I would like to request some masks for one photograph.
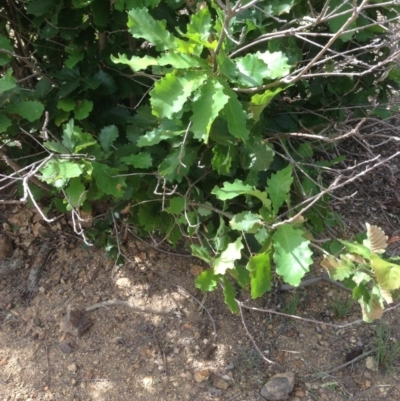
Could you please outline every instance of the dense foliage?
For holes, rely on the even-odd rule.
[[[248,289],[254,299],[269,291],[275,274],[294,287],[299,284],[312,263],[311,236],[341,220],[328,208],[329,193],[338,183],[329,176],[329,168],[342,161],[342,157],[329,156],[329,150],[336,138],[334,127],[352,119],[354,128],[366,116],[389,117],[393,110],[375,105],[387,104],[390,92],[400,86],[400,68],[396,64],[397,44],[390,38],[400,10],[395,1],[243,0],[231,5],[229,1],[132,0],[8,1],[1,7],[0,56],[0,114],[1,156],[18,161],[19,173],[9,173],[8,180],[17,179],[24,198],[39,199],[51,188],[50,208],[72,213],[78,233],[83,214],[96,216],[95,202],[110,202],[107,212],[97,217],[85,238],[117,251],[118,246],[108,236],[114,222],[120,219],[133,226],[139,235],[154,231],[176,246],[182,239],[191,244],[192,253],[210,265],[197,279],[195,284],[204,291],[214,290],[221,282],[229,309],[236,312],[235,285]],[[345,264],[345,274],[336,273],[342,265],[331,258],[325,264],[334,279],[344,279],[362,305],[365,319],[372,319],[388,298],[386,293],[400,286],[399,278],[387,288],[381,266],[378,275],[370,264],[371,251],[364,260]],[[36,177],[48,186],[36,186],[32,180]]]

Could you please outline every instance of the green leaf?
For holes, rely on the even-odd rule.
[[[88,117],[93,108],[93,102],[85,99],[81,101],[77,101],[74,111],[75,119],[80,120],[84,119]]]
[[[340,242],[346,247],[349,252],[359,255],[365,258],[366,259],[370,259],[371,255],[371,253],[369,249],[365,246],[357,243],[339,239]]]
[[[84,53],[82,52],[75,52],[73,53],[68,55],[67,59],[65,60],[64,65],[68,68],[73,69],[77,63],[78,63],[84,59]]]
[[[240,195],[249,195],[257,197],[262,202],[264,206],[269,207],[270,205],[270,201],[267,197],[267,194],[258,190],[254,190],[252,186],[243,183],[243,181],[236,179],[233,184],[225,181],[222,188],[215,186],[211,192],[213,194],[219,199],[223,201],[234,198]]]
[[[155,128],[151,131],[145,133],[145,135],[141,136],[138,141],[137,144],[138,147],[152,146],[156,145],[162,141],[170,139],[174,137],[174,136],[178,136],[182,135],[185,131],[179,123],[172,120],[167,119],[163,119],[159,127]]]
[[[106,194],[112,195],[117,198],[121,198],[123,196],[126,185],[125,181],[126,177],[116,177],[116,175],[120,174],[120,170],[117,168],[112,168],[104,164],[97,162],[92,162],[93,170],[93,176],[96,182],[97,187]]]
[[[75,8],[81,8],[85,7],[89,5],[94,1],[92,0],[73,0],[73,4]]]
[[[348,259],[344,259],[340,260],[331,255],[326,255],[321,263],[321,265],[328,271],[329,275],[333,280],[337,280],[342,281],[347,278],[351,276],[354,271],[354,264],[350,261]]]
[[[86,193],[84,185],[82,183],[80,178],[74,178],[70,180],[69,185],[64,192],[68,195],[69,201],[74,208],[78,208],[85,202],[86,198]]]
[[[255,225],[259,225],[263,223],[262,217],[249,211],[245,211],[235,215],[234,216],[230,221],[229,223],[232,229],[242,231],[247,231],[245,232],[252,230]]]
[[[129,60],[125,54],[118,54],[118,58],[111,55],[111,61],[116,64],[123,64],[127,65],[135,72],[139,71],[144,70],[150,66],[157,65],[158,65],[158,59],[147,55],[143,57],[133,56]]]
[[[268,76],[268,67],[262,60],[258,58],[257,54],[253,54],[249,53],[245,57],[236,59],[237,68],[238,72],[237,78],[240,84],[244,86],[251,87],[255,87],[263,85],[263,79]]]
[[[40,171],[42,175],[41,180],[53,185],[57,188],[63,188],[70,178],[79,177],[83,171],[81,165],[77,163],[66,160],[59,160],[52,158],[54,159],[49,160]]]
[[[70,98],[63,98],[65,99],[61,99],[57,104],[57,108],[67,112],[74,110],[76,104],[74,100]]]
[[[271,290],[271,283],[272,277],[271,270],[270,253],[263,253],[250,257],[249,261],[246,266],[246,269],[250,272],[251,286],[251,294],[253,300],[260,297],[266,292]]]
[[[239,308],[237,303],[235,299],[236,295],[236,292],[233,286],[226,277],[222,277],[223,285],[224,300],[226,305],[228,306],[232,313],[237,313],[239,312]]]
[[[269,144],[251,137],[242,151],[242,166],[247,169],[252,171],[259,172],[268,170],[273,160],[275,153],[273,149]]]
[[[205,270],[196,278],[195,283],[196,288],[197,288],[204,292],[209,292],[215,290],[218,284],[218,277],[214,274],[212,270]]]
[[[289,13],[292,7],[297,4],[297,0],[269,0],[267,4],[262,7],[264,11],[267,15],[279,16],[286,13]]]
[[[99,136],[99,140],[102,147],[105,152],[108,152],[111,148],[112,145],[118,137],[119,133],[118,134],[118,129],[115,125],[111,125],[103,128],[102,129]]]
[[[47,141],[43,143],[44,147],[48,149],[53,152],[59,153],[61,154],[68,153],[68,149],[65,148],[60,142],[54,141]]]
[[[264,62],[267,67],[267,71],[265,73],[265,78],[272,79],[270,80],[281,78],[287,75],[290,71],[291,66],[288,63],[288,59],[286,55],[280,51],[272,52],[267,51],[263,53],[257,52],[256,57]]]
[[[341,0],[331,0],[329,4],[328,11],[330,13],[339,14],[343,14],[336,17],[329,19],[328,23],[332,33],[337,33],[346,23],[352,15],[353,11],[353,3],[344,2]],[[340,39],[344,42],[351,40],[356,31],[351,32],[340,35]],[[347,26],[346,30],[351,30],[357,27],[356,19]]]
[[[190,245],[190,246],[192,253],[193,256],[199,258],[204,261],[208,264],[211,264],[213,259],[210,254],[208,250],[205,248],[195,244]]]
[[[16,113],[30,122],[34,122],[40,118],[44,111],[44,105],[38,101],[22,100],[17,103],[15,102],[9,105],[6,109],[6,111],[12,113]]]
[[[208,8],[209,7],[205,7],[199,10],[194,14],[192,14],[190,22],[187,26],[187,33],[192,35],[198,34],[203,41],[208,41],[212,27],[212,21],[210,12]]]
[[[383,290],[391,291],[400,288],[400,265],[396,264],[392,262],[388,262],[380,258],[378,255],[372,254],[371,257],[371,268],[373,269],[377,281]]]
[[[219,257],[215,259],[213,265],[215,274],[219,274],[224,275],[227,269],[231,269],[234,268],[234,261],[241,258],[241,251],[244,247],[242,243],[240,236],[234,243],[230,243],[227,248],[223,251]]]
[[[6,72],[0,79],[0,93],[6,92],[7,91],[16,87],[15,80],[12,76],[12,72],[13,72],[11,68],[9,68]]]
[[[144,169],[148,168],[152,166],[152,158],[149,152],[140,152],[140,153],[123,157],[122,156],[121,161],[128,165],[132,165],[136,168],[140,168]]]
[[[218,144],[213,146],[212,151],[213,152],[212,165],[213,169],[217,171],[217,173],[223,175],[227,175],[230,173],[232,165],[235,159],[235,155],[237,154],[237,148],[233,146],[223,146]]]
[[[7,128],[12,125],[12,121],[6,116],[4,114],[0,114],[0,133],[6,132]]]
[[[260,116],[262,112],[268,105],[273,99],[276,95],[280,93],[284,88],[276,88],[272,90],[267,90],[262,94],[256,94],[252,96],[251,101],[249,108],[249,110],[252,114],[252,116],[255,121],[259,121]]]
[[[283,204],[288,197],[289,191],[293,181],[292,172],[292,168],[290,164],[288,166],[274,174],[267,181],[267,186],[266,191],[269,195],[272,202],[275,217],[278,213],[279,209]]]
[[[262,246],[264,246],[266,242],[269,237],[269,234],[265,227],[261,227],[255,234],[255,237],[258,243]]]
[[[245,142],[249,137],[249,131],[246,126],[246,121],[247,117],[241,103],[238,99],[236,93],[231,90],[226,84],[223,89],[225,93],[229,98],[229,99],[223,110],[223,113],[227,121],[229,133],[236,138],[241,139]]]
[[[302,278],[309,270],[310,265],[313,263],[311,256],[312,256],[312,252],[309,248],[310,241],[306,240],[303,236],[303,231],[298,229],[294,229],[292,225],[288,224],[283,225],[278,227],[272,238],[275,251],[273,255],[274,262],[276,263],[276,272],[283,277],[284,281],[293,286],[298,286],[300,283]]]
[[[0,35],[0,49],[3,49],[8,51],[11,52],[14,50],[12,45],[10,39],[2,35]],[[12,59],[11,55],[2,53],[0,53],[0,66],[3,66],[9,63]],[[0,81],[1,83],[1,79],[0,77]]]
[[[217,79],[209,78],[201,88],[197,100],[195,100],[192,107],[193,111],[193,114],[191,118],[192,124],[190,129],[194,133],[194,137],[207,143],[212,123],[228,101],[229,97],[224,94],[224,88]]]
[[[169,202],[169,207],[164,210],[168,213],[176,214],[179,214],[183,212],[185,208],[185,199],[182,197],[173,197],[175,198],[171,198]]]
[[[128,12],[128,28],[133,37],[138,38],[143,38],[155,45],[157,51],[172,50],[176,48],[176,42],[174,37],[166,28],[166,21],[157,21],[151,16],[146,8],[139,9],[137,8]]]
[[[30,2],[29,2],[26,7],[26,11],[28,14],[32,14],[37,16],[41,16],[48,13],[48,12],[52,11],[56,3],[56,0],[49,0],[45,1],[41,0],[34,0]]]
[[[150,92],[151,100],[150,99],[154,115],[161,118],[172,118],[174,114],[180,112],[184,104],[193,91],[194,91],[202,84],[206,77],[205,74],[192,71],[188,71],[184,76],[178,76],[174,73],[166,74],[165,77],[155,83],[154,89]]]

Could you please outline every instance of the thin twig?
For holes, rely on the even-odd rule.
[[[260,349],[253,338],[253,337],[249,331],[245,322],[242,309],[243,305],[244,304],[236,300],[237,304],[238,304],[242,323],[248,336],[256,349],[262,358],[267,362],[271,364],[275,364],[276,363],[272,361],[265,357],[265,356]]]

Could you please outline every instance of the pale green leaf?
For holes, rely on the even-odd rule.
[[[161,118],[172,118],[174,114],[180,112],[183,106],[192,92],[196,90],[202,84],[206,77],[205,74],[193,71],[189,71],[183,76],[178,76],[173,73],[168,74],[164,77],[155,83],[154,89],[150,92],[151,100],[150,99],[154,115]]]
[[[80,178],[74,178],[70,180],[69,185],[66,189],[65,192],[67,195],[69,201],[73,208],[78,208],[85,202],[86,198],[86,193],[84,185],[82,183]]]
[[[118,137],[119,133],[118,134],[118,129],[115,125],[111,125],[103,128],[102,129],[99,136],[99,140],[102,147],[105,152],[108,152],[111,148],[112,145]]]
[[[278,171],[270,177],[267,181],[267,186],[266,191],[269,195],[272,202],[274,214],[277,215],[280,207],[282,206],[285,200],[287,200],[291,185],[293,181],[292,172],[292,168],[290,164],[283,169]]]
[[[222,188],[215,186],[211,192],[213,194],[219,199],[224,201],[230,199],[232,199],[240,195],[248,195],[256,197],[262,202],[264,206],[268,208],[270,205],[270,201],[267,197],[267,194],[258,190],[247,184],[244,184],[243,181],[236,179],[233,183],[225,182]]]
[[[371,257],[371,267],[374,271],[376,280],[379,284],[383,290],[391,291],[400,288],[400,265],[390,262],[386,261],[382,259],[377,255],[372,254]]]
[[[190,128],[196,139],[202,140],[207,144],[212,123],[228,101],[229,97],[224,94],[224,87],[219,83],[217,79],[212,78],[207,80],[205,84],[203,84],[197,98],[193,103],[192,110],[193,108],[193,114],[191,118],[192,124]]]
[[[262,224],[263,222],[262,217],[249,211],[245,211],[237,214],[233,216],[229,223],[232,229],[242,231],[250,231],[256,225]]]
[[[176,47],[175,38],[166,28],[166,21],[157,21],[150,15],[147,8],[140,9],[136,8],[129,11],[128,16],[128,28],[133,37],[138,38],[143,38],[155,45],[157,51],[172,50]]]
[[[241,259],[241,251],[244,247],[242,243],[240,236],[234,243],[230,243],[227,248],[223,251],[219,257],[215,259],[213,265],[215,274],[220,274],[224,275],[227,269],[231,269],[234,268],[234,264],[235,260]]]
[[[254,189],[249,185],[244,184],[243,181],[236,179],[233,183],[225,182],[222,188],[215,186],[211,193],[215,195],[219,199],[223,201],[234,198]]]
[[[129,60],[125,54],[120,55],[119,53],[118,58],[111,55],[111,61],[116,64],[123,64],[127,65],[135,72],[139,71],[144,70],[150,66],[157,65],[158,65],[158,60],[155,58],[147,55],[143,57],[133,56],[132,56]]]
[[[288,59],[286,55],[280,51],[272,52],[267,51],[263,53],[257,51],[256,55],[258,59],[263,61],[267,67],[267,71],[265,73],[265,78],[273,80],[274,79],[282,78],[287,75],[290,71],[291,66],[288,63]]]
[[[85,99],[81,101],[77,101],[76,105],[74,109],[74,113],[76,120],[80,120],[84,119],[88,117],[93,108],[93,102],[89,100]]]
[[[13,72],[11,68],[9,68],[6,72],[0,79],[0,93],[2,93],[14,88],[18,85],[15,84],[15,78],[13,78],[12,73]]]
[[[265,243],[269,237],[269,234],[265,227],[261,227],[254,235],[258,243],[262,246],[264,246]]]
[[[235,299],[236,295],[236,292],[233,286],[226,277],[222,277],[223,286],[224,300],[226,304],[232,313],[237,313],[239,312],[239,308],[237,303]]]
[[[41,179],[49,184],[51,184],[58,188],[63,188],[70,178],[79,177],[83,171],[81,165],[77,163],[66,160],[59,160],[53,158],[46,163],[43,168],[40,169],[41,175],[42,173]]]
[[[328,271],[329,275],[333,280],[337,280],[342,281],[346,278],[350,277],[354,271],[354,265],[346,260],[347,259],[341,260],[336,258],[332,255],[325,255],[323,260],[320,264]]]
[[[249,109],[252,114],[252,116],[255,121],[259,121],[260,116],[263,110],[264,110],[277,94],[281,92],[284,88],[276,88],[272,90],[266,90],[264,93],[260,94],[256,94],[251,97],[251,102],[249,108]]]
[[[294,229],[292,225],[288,224],[283,225],[278,227],[276,231],[273,235],[273,246],[275,251],[273,255],[273,258],[276,265],[276,272],[283,277],[284,281],[293,286],[298,286],[300,283],[302,278],[309,270],[310,265],[313,263],[311,256],[312,256],[312,252],[309,247],[310,242],[303,237],[303,232],[299,229]]]
[[[359,244],[355,242],[351,242],[344,240],[339,239],[340,242],[346,247],[349,252],[359,255],[366,259],[369,259],[371,255],[370,251],[365,245]]]
[[[212,270],[205,270],[196,278],[195,283],[196,288],[197,288],[204,292],[209,292],[215,290],[218,284],[218,278],[214,273]]]
[[[17,103],[15,102],[11,104],[6,108],[7,112],[13,113],[17,114],[26,119],[30,122],[34,122],[40,118],[44,111],[44,106],[41,102],[37,101],[26,100],[22,100]]]
[[[187,26],[187,34],[199,34],[203,41],[208,41],[210,34],[212,30],[212,20],[210,12],[207,6],[202,8],[202,9],[191,15],[190,22]]]
[[[250,257],[249,261],[246,266],[246,269],[250,272],[251,286],[251,292],[252,300],[261,296],[266,292],[271,290],[271,282],[272,278],[271,269],[270,254],[266,253],[263,253]]]
[[[128,165],[132,165],[136,168],[141,168],[143,169],[148,168],[152,166],[152,158],[149,152],[141,152],[140,153],[120,158],[122,162]]]
[[[376,294],[372,294],[368,301],[361,297],[358,301],[361,307],[363,316],[363,320],[368,323],[372,322],[374,320],[380,319],[384,311],[380,297]]]
[[[168,53],[161,55],[158,60],[158,65],[163,66],[169,65],[177,69],[201,68],[208,68],[207,63],[202,59],[196,56],[175,52],[168,52]]]

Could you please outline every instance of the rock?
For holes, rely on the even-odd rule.
[[[73,363],[69,365],[68,364],[67,368],[69,372],[76,373],[78,368],[76,364],[77,363]]]
[[[93,325],[92,321],[85,317],[82,311],[78,310],[68,310],[65,316],[61,317],[60,326],[61,331],[71,334],[75,336],[80,336],[89,329]]]
[[[194,380],[198,383],[200,383],[208,379],[209,377],[209,371],[206,369],[198,371],[197,370],[194,374]]]
[[[21,229],[22,227],[26,227],[28,226],[33,215],[34,215],[32,211],[31,211],[26,208],[23,209],[17,213],[11,216],[8,220],[12,225],[16,226]]]
[[[260,392],[261,396],[265,398],[266,400],[271,401],[285,400],[288,399],[290,393],[293,391],[295,382],[295,376],[293,372],[284,372],[286,373],[278,374],[274,375],[267,383],[265,383]]]
[[[369,356],[369,357],[366,358],[366,368],[371,371],[376,372],[378,371],[378,365],[374,357]]]
[[[224,378],[220,376],[216,376],[213,381],[213,387],[214,387],[221,390],[227,390],[229,387],[230,383]]]
[[[0,235],[0,259],[7,259],[11,257],[13,253],[13,247],[11,239],[6,235]]]

